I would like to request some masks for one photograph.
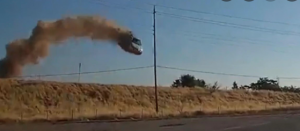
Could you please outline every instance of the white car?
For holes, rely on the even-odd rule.
[[[133,37],[132,42],[132,46],[138,50],[138,51],[142,53],[143,51],[141,40],[135,37]]]
[[[143,52],[142,44],[140,39],[136,38],[131,32],[125,32],[127,33],[120,34],[118,40],[118,45],[125,51],[132,54],[137,55],[141,55]]]

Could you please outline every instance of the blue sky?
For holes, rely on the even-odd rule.
[[[144,54],[140,56],[134,56],[123,51],[118,47],[112,44],[105,44],[108,42],[95,42],[85,39],[67,41],[65,45],[55,46],[51,47],[50,54],[46,59],[43,59],[39,65],[29,65],[24,68],[24,75],[36,75],[78,72],[78,63],[82,62],[82,72],[106,70],[153,65],[153,44],[152,25],[152,16],[151,12],[153,7],[146,3],[149,3],[187,9],[248,18],[296,24],[297,26],[286,25],[252,21],[198,13],[161,7],[157,7],[158,12],[173,14],[184,16],[238,24],[287,31],[300,32],[300,19],[297,12],[300,12],[299,2],[289,2],[286,0],[278,0],[273,2],[269,2],[265,0],[256,0],[252,2],[248,2],[241,0],[236,0],[229,2],[224,2],[220,0],[189,0],[189,2],[181,0],[154,0],[150,1],[134,0],[56,0],[49,1],[35,0],[27,0],[26,2],[22,0],[2,0],[0,6],[0,28],[1,32],[0,39],[0,56],[4,58],[5,52],[5,45],[14,39],[28,37],[38,20],[54,20],[67,15],[101,15],[131,29],[142,41],[144,46]],[[205,71],[262,76],[267,76],[271,78],[282,77],[300,77],[299,46],[300,38],[296,35],[283,35],[264,32],[247,30],[197,22],[180,18],[174,18],[160,13],[157,16],[157,61],[158,65]],[[153,85],[153,68],[145,69],[84,75],[81,76],[81,82],[87,82],[145,85]],[[240,84],[248,84],[258,79],[228,76],[222,76],[192,72],[180,71],[158,68],[158,85],[170,85],[174,79],[183,74],[189,73],[201,79],[204,79],[211,83],[216,81],[224,86],[231,86],[232,82],[236,81]],[[43,78],[43,79],[65,81],[76,81],[78,76],[59,76]],[[290,80],[280,79],[280,84],[285,85],[296,85],[300,86],[300,80]],[[203,33],[216,35],[222,39],[229,39],[230,41],[202,38],[207,37]],[[247,41],[242,39],[254,39],[256,42]],[[97,1],[107,4],[105,6]]]

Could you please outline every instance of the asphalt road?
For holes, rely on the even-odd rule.
[[[177,119],[165,120],[149,121],[127,122],[120,122],[108,123],[98,122],[80,123],[58,124],[38,124],[16,125],[0,125],[0,131],[300,131],[300,114],[292,114],[288,115],[261,116],[235,117],[215,117],[199,118]]]

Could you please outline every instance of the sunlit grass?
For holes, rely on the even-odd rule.
[[[85,117],[98,117],[104,119],[111,119],[119,117],[133,117],[137,118],[141,117],[172,116],[180,114],[193,115],[198,114],[194,112],[211,113],[215,112],[222,113],[226,113],[229,111],[234,111],[238,112],[247,111],[271,109],[288,106],[293,107],[299,106],[300,100],[300,95],[295,93],[290,93],[266,91],[246,91],[242,90],[228,91],[217,91],[213,92],[203,89],[181,89],[159,88],[159,104],[160,114],[155,114],[155,108],[154,87],[141,87],[126,85],[112,85],[90,84],[67,83],[51,82],[33,82],[14,80],[0,80],[0,119],[23,120],[48,119],[50,120],[65,119],[75,119]]]

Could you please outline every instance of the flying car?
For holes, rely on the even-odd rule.
[[[143,51],[141,40],[135,37],[133,37],[132,40],[132,46],[140,52],[142,53]]]
[[[127,33],[120,34],[118,41],[119,46],[125,51],[132,54],[137,55],[141,55],[143,52],[142,44],[141,40],[136,37],[131,33],[133,32],[125,32]]]

